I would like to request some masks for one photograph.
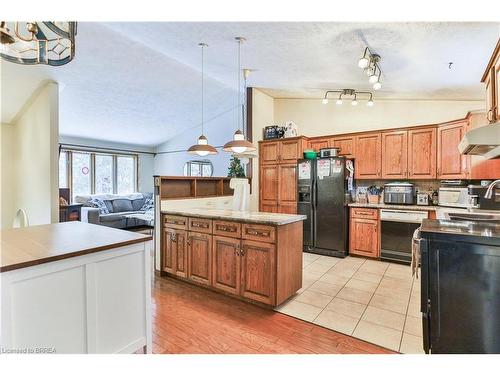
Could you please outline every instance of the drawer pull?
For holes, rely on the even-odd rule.
[[[210,226],[206,223],[200,223],[202,224],[194,222],[192,223],[192,227],[201,228],[207,228]]]
[[[266,232],[259,231],[253,230],[247,230],[247,233],[251,235],[253,235],[265,237],[269,237],[270,233],[266,231]]]
[[[217,226],[217,229],[225,232],[236,232],[236,228],[234,227],[221,226]]]
[[[172,220],[174,221],[167,220],[168,225],[169,224],[180,225],[185,225],[185,222],[184,221],[180,221]]]

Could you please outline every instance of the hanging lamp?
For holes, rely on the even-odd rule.
[[[212,146],[208,144],[208,139],[203,135],[204,125],[204,48],[208,46],[208,45],[202,42],[198,44],[201,48],[201,134],[196,144],[190,147],[187,152],[191,154],[195,154],[199,156],[205,156],[209,155],[217,154],[217,150]]]
[[[241,129],[242,127],[241,120],[243,116],[243,112],[244,108],[241,103],[241,84],[240,80],[241,72],[241,43],[245,41],[246,39],[242,37],[236,37],[235,39],[238,44],[238,85],[237,89],[238,93],[238,108],[242,110],[242,116],[238,115],[238,128],[233,136],[233,140],[228,142],[223,146],[223,151],[230,152],[239,154],[250,151],[255,151],[256,147],[252,143],[245,139],[245,135]]]

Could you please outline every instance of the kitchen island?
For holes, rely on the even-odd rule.
[[[82,222],[66,222],[62,223],[5,230],[1,231],[1,257],[0,268],[1,290],[1,314],[0,341],[3,352],[10,353],[132,353],[142,348],[146,352],[151,352],[151,281],[149,236]]]
[[[302,286],[302,266],[303,222],[305,215],[278,214],[263,212],[249,212],[203,208],[161,210],[161,229],[161,274],[171,276],[242,299],[267,306],[277,306],[296,293]]]

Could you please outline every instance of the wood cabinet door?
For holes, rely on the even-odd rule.
[[[436,179],[436,128],[428,128],[426,129],[408,131],[408,177],[411,179]]]
[[[437,179],[459,179],[467,177],[467,156],[461,155],[458,149],[458,145],[464,135],[467,122],[459,122],[437,128]]]
[[[260,150],[259,155],[260,163],[262,164],[266,164],[275,163],[278,161],[279,149],[279,143],[278,141],[274,141],[272,142],[264,142],[260,144]]]
[[[287,207],[283,209],[288,210],[287,214],[288,213],[296,213],[297,197],[297,168],[296,164],[283,164],[278,167],[279,173],[279,198],[278,211],[281,212],[281,207]]]
[[[350,253],[356,255],[360,255],[368,257],[377,258],[379,257],[379,232],[378,228],[379,224],[378,220],[351,218],[350,223]]]
[[[381,155],[382,161],[382,178],[387,179],[400,179],[408,177],[407,157],[408,151],[407,143],[408,133],[407,131],[394,131],[392,132],[382,133],[382,151]]]
[[[274,304],[275,294],[275,279],[276,275],[275,264],[275,244],[244,240],[243,239],[241,249],[241,294],[243,297],[267,304]]]
[[[260,192],[260,196],[259,196],[261,208],[266,207],[276,206],[277,208],[279,197],[279,168],[277,164],[272,165],[260,165],[260,184],[259,188]],[[270,212],[275,212],[273,211],[267,211]]]
[[[225,292],[238,295],[240,293],[241,271],[241,257],[238,255],[240,250],[241,243],[240,239],[218,236],[213,236],[212,253],[212,286]]]
[[[212,275],[212,235],[207,234],[188,232],[188,279],[204,285],[211,285]]]
[[[175,266],[174,271],[176,275],[180,277],[187,278],[188,255],[187,252],[187,231],[183,230],[175,230],[175,236],[173,241],[175,245],[173,248],[174,250],[174,254],[173,258],[175,262]]]
[[[486,97],[486,109],[488,121],[491,123],[496,121],[497,116],[497,110],[495,107],[497,101],[497,97],[496,84],[499,81],[495,82],[494,66],[490,70],[488,75],[485,81]]]
[[[312,149],[317,152],[319,152],[321,148],[327,148],[329,147],[329,143],[327,139],[323,139],[319,140],[310,140],[308,143],[308,148]]]
[[[355,167],[355,179],[376,179],[381,177],[381,133],[376,134],[369,134],[357,136],[355,142],[355,147],[356,151],[354,169]]]
[[[497,59],[496,63],[494,67],[494,88],[495,88],[493,97],[494,113],[494,121],[499,121],[500,119],[500,52],[497,57]]]
[[[336,137],[331,140],[330,145],[331,147],[335,147],[339,148],[339,155],[342,156],[350,157],[354,157],[354,137]]]
[[[175,242],[173,241],[175,233],[175,229],[169,228],[163,228],[162,237],[162,270],[165,272],[175,274],[175,261],[174,257],[175,253]]]
[[[280,146],[279,152],[278,159],[280,163],[295,163],[298,159],[302,158],[302,139],[295,139],[293,140],[283,140],[279,142]]]
[[[275,201],[261,201],[260,204],[260,211],[265,212],[277,213],[278,211],[278,202],[277,200]]]

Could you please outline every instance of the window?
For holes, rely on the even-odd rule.
[[[135,172],[135,161],[133,157],[117,156],[117,190],[118,194],[123,194],[134,191],[135,181],[136,181]]]
[[[68,188],[68,154],[65,150],[60,153],[59,160],[59,187],[62,188]]]
[[[113,194],[113,155],[95,154],[95,194]]]
[[[59,163],[59,183],[60,187],[70,187],[73,200],[77,195],[98,194],[128,194],[137,191],[137,155],[114,154],[66,149],[60,152]]]
[[[90,155],[89,153],[73,152],[72,155],[72,184],[71,188],[73,196],[91,194],[91,178]]]
[[[192,160],[185,163],[184,170],[184,176],[205,177],[211,177],[213,173],[213,167],[212,163],[208,160]]]

